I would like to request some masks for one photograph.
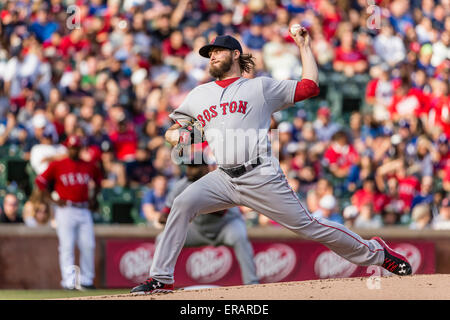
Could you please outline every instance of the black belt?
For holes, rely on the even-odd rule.
[[[256,163],[252,163],[244,164],[234,167],[229,168],[225,168],[219,167],[220,169],[230,176],[230,177],[235,178],[239,177],[248,172],[262,163],[262,160],[259,156],[256,160]]]

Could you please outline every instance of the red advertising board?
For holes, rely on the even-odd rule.
[[[385,275],[390,274],[382,268],[373,266],[363,267],[355,265],[340,257],[319,243],[299,240],[278,241],[274,240],[252,240],[255,254],[254,258],[261,283],[267,283],[306,280],[347,277],[359,277]],[[176,287],[183,287],[199,285],[207,285],[226,286],[242,284],[240,269],[232,248],[223,246],[218,247],[207,246],[196,248],[184,248],[179,256],[175,270]],[[132,287],[147,278],[152,261],[155,248],[154,241],[132,240],[109,240],[106,244],[106,286],[110,288]],[[412,265],[414,274],[431,274],[435,272],[435,252],[433,243],[425,241],[397,241],[388,243],[392,248],[406,256]]]

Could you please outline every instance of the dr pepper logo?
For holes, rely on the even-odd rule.
[[[293,249],[287,245],[283,244],[273,244],[266,249],[257,253],[254,258],[259,279],[263,282],[267,283],[280,281],[287,277],[291,273],[295,266],[297,261],[296,255]]]
[[[119,268],[121,275],[127,279],[136,283],[143,282],[148,276],[149,271],[152,263],[155,249],[155,245],[151,243],[143,243],[136,248],[132,250],[127,251],[121,258],[119,264]]]
[[[337,254],[331,251],[327,250],[319,254],[315,261],[314,265],[314,269],[315,273],[320,279],[333,278],[339,278],[350,277],[357,268],[357,265],[354,264],[337,255]]]
[[[186,270],[188,275],[194,280],[200,283],[211,283],[221,279],[224,275],[228,273],[232,265],[232,255],[229,249],[224,246],[218,247],[206,247],[203,249],[192,253],[188,258],[186,264]]]

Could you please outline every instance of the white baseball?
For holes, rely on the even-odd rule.
[[[291,34],[295,35],[301,27],[301,25],[299,24],[293,24],[290,28],[290,30]]]

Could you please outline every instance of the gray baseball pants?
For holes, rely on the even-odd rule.
[[[304,239],[317,241],[352,263],[363,266],[374,265],[381,265],[384,260],[384,249],[376,240],[365,240],[342,225],[325,219],[314,218],[300,202],[298,197],[289,185],[286,178],[280,168],[278,160],[272,157],[265,158],[262,164],[250,171],[237,178],[232,178],[220,169],[216,169],[190,185],[175,200],[160,240],[157,244],[153,262],[150,271],[150,277],[164,283],[174,283],[174,268],[179,254],[184,244],[187,235],[189,222],[198,214],[204,214],[221,210],[239,205],[246,206],[266,216],[294,232]]]
[[[244,220],[239,218],[229,220],[213,238],[208,237],[198,229],[196,225],[193,223],[189,225],[184,247],[198,247],[208,245],[214,246],[223,245],[232,247],[240,267],[242,280],[245,285],[259,283],[255,264],[253,259],[254,253],[250,242],[248,239],[246,225]],[[163,234],[163,232],[157,236],[156,244],[157,246]]]

